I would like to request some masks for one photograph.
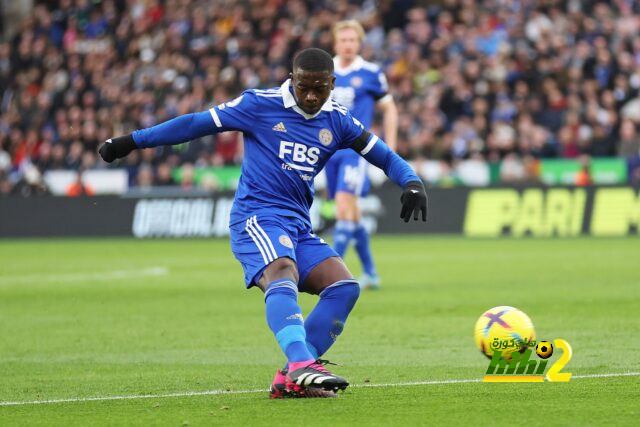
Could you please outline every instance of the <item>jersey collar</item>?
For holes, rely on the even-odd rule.
[[[359,54],[350,65],[341,69],[340,65],[340,61],[338,56],[334,56],[334,73],[344,75],[354,71],[360,70],[364,64],[364,60]]]
[[[312,115],[304,112],[297,104],[293,95],[290,89],[290,85],[291,79],[287,79],[282,85],[281,88],[283,103],[285,108],[291,108],[298,113],[306,119],[316,118],[322,111],[332,111],[333,109],[331,101],[331,97],[329,97],[318,112]]]

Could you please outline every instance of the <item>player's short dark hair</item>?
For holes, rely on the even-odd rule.
[[[333,74],[334,66],[332,57],[324,50],[317,48],[307,48],[298,53],[294,58],[293,63],[293,71],[300,69],[306,71],[329,72]]]

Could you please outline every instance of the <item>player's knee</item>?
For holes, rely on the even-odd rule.
[[[356,221],[359,216],[359,211],[357,203],[357,197],[351,193],[341,192],[336,195],[336,216],[338,219]]]
[[[343,287],[345,288],[344,292],[344,296],[351,304],[355,304],[358,299],[360,295],[360,288],[359,283],[354,281],[352,285],[347,286]]]
[[[351,206],[343,206],[342,208],[338,208],[336,212],[336,218],[342,220],[354,221],[358,221],[360,216],[358,209]]]
[[[353,307],[360,295],[360,287],[357,281],[353,279],[348,280],[344,280],[337,282],[323,290],[320,294],[321,297],[330,298],[338,298],[346,302]]]
[[[264,271],[261,279],[262,285],[267,285],[275,280],[290,279],[297,283],[299,279],[297,268],[295,263],[291,258],[285,257],[281,257],[269,264]]]
[[[282,257],[277,259],[269,265],[269,269],[271,270],[272,274],[284,275],[291,278],[291,275],[295,275],[296,281],[298,275],[296,265],[294,261],[290,258],[286,257]]]
[[[336,218],[340,220],[349,220],[351,219],[349,215],[349,209],[343,204],[336,204]]]

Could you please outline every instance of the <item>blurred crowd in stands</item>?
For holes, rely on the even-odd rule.
[[[443,0],[439,1],[393,0],[61,0],[36,3],[31,15],[24,19],[18,32],[0,42],[0,194],[7,194],[38,180],[44,171],[57,168],[80,170],[113,167],[129,168],[132,184],[175,185],[171,171],[176,165],[215,166],[239,164],[242,160],[241,135],[229,133],[203,138],[191,144],[136,152],[117,166],[106,165],[95,154],[100,141],[186,113],[203,110],[232,98],[245,89],[276,86],[286,79],[294,52],[311,45],[332,51],[331,25],[342,18],[357,18],[367,30],[362,56],[383,66],[399,109],[399,154],[410,160],[441,160],[451,168],[460,160],[505,161],[508,166],[505,180],[535,179],[535,162],[541,158],[576,158],[614,156],[637,159],[640,152],[640,2],[629,0],[594,1],[562,0]],[[385,134],[378,125],[373,131]]]

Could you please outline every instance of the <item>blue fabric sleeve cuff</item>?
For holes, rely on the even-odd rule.
[[[365,148],[366,152],[363,156],[368,162],[382,169],[391,180],[398,185],[403,188],[411,181],[421,181],[407,162],[389,148],[382,140],[378,139],[375,135],[371,135],[370,141],[373,142],[372,146]]]

